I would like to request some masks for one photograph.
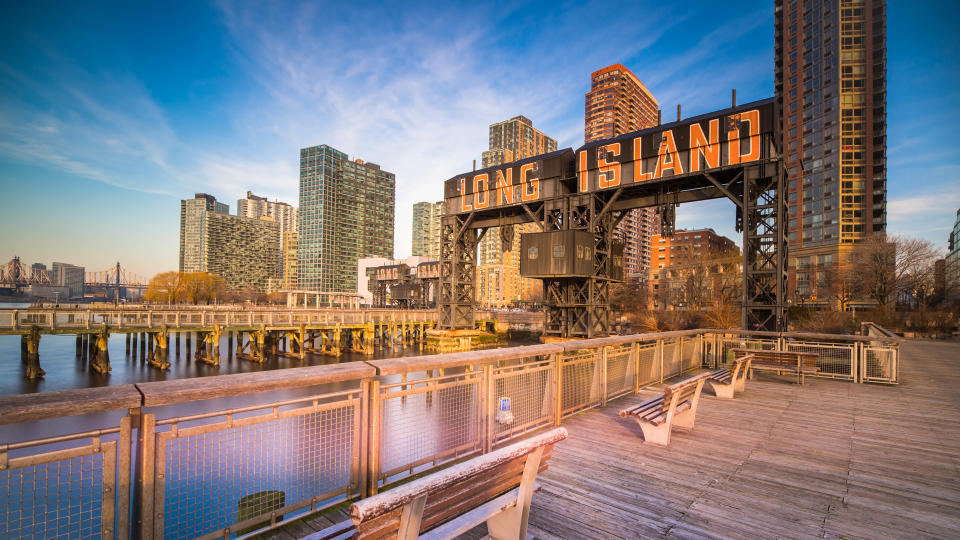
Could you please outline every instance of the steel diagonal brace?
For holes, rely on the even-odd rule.
[[[708,179],[711,183],[739,207],[742,209],[744,205],[743,200],[735,196],[726,186],[721,183],[710,174],[704,172],[703,176]],[[739,174],[731,183],[735,182],[739,178]]]
[[[605,215],[610,208],[613,203],[618,200],[624,188],[620,187],[613,194],[610,199],[606,202],[601,210],[597,216],[598,219]]]

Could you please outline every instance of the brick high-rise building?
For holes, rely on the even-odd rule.
[[[585,143],[614,137],[627,133],[657,126],[658,104],[655,98],[631,71],[621,64],[615,64],[591,73],[591,90],[585,94],[585,122],[584,129]],[[659,219],[654,209],[646,208],[631,211],[621,222],[614,235],[624,243],[624,274],[629,279],[645,279],[652,262],[648,259],[651,236],[660,232]]]
[[[676,230],[672,238],[657,234],[652,237],[650,253],[651,265],[648,282],[651,301],[656,308],[667,308],[669,304],[684,301],[684,294],[676,294],[689,285],[687,277],[699,270],[697,266],[702,266],[705,273],[698,278],[712,283],[707,289],[714,289],[733,280],[731,284],[738,288],[740,284],[736,272],[740,265],[739,249],[733,240],[715,233],[714,229]],[[712,297],[720,291],[715,290],[710,294],[705,294],[711,298],[698,298],[696,302],[701,308],[717,299]],[[700,283],[698,294],[703,294],[704,283]]]
[[[443,206],[443,201],[434,203],[428,202],[418,202],[413,204],[412,235],[412,248],[411,255],[427,257],[439,261],[440,249],[441,218]]]
[[[814,299],[829,281],[829,267],[844,263],[854,244],[873,234],[885,234],[886,216],[886,56],[885,2],[881,0],[775,0],[775,82],[781,121],[782,153],[787,174],[788,240],[788,292]]]
[[[532,300],[542,288],[540,280],[521,277],[519,271],[520,234],[539,231],[539,227],[532,223],[525,223],[504,231],[497,227],[489,229],[478,247],[477,285],[476,290],[477,301],[484,306],[503,306],[522,301]],[[489,149],[482,154],[482,163],[484,168],[556,151],[558,142],[532,127],[532,121],[523,116],[517,116],[508,120],[491,125],[489,129]]]
[[[381,256],[392,258],[394,245],[395,175],[361,159],[350,160],[348,155],[324,144],[300,149],[300,174],[299,217],[297,243],[297,272],[298,288],[312,291],[353,293],[357,291],[357,262],[360,258]]]
[[[557,147],[556,140],[547,136],[532,126],[532,121],[521,115],[519,115],[508,120],[494,124],[489,126],[489,150],[482,152],[482,168],[489,167],[555,151]]]

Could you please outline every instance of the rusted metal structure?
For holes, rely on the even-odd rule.
[[[395,307],[402,309],[423,309],[436,307],[437,295],[437,284],[439,280],[439,262],[426,262],[418,264],[416,268],[411,268],[405,264],[386,265],[376,268],[370,282],[370,288],[373,292],[373,308]]]
[[[477,244],[489,228],[527,222],[537,222],[543,233],[560,234],[564,231],[579,231],[592,237],[592,249],[576,254],[593,259],[591,275],[573,272],[538,276],[544,280],[544,334],[560,337],[591,337],[609,334],[610,327],[609,284],[622,276],[622,261],[612,231],[631,208],[660,207],[665,230],[671,230],[677,204],[726,197],[735,203],[737,229],[743,232],[744,262],[743,327],[752,330],[779,330],[784,328],[786,249],[783,173],[780,160],[777,109],[772,98],[584,145],[575,151],[566,149],[528,159],[458,175],[445,182],[445,211],[442,219],[439,319],[441,329],[473,328]],[[528,238],[520,260],[538,259],[541,255]],[[568,257],[565,248],[548,256]]]

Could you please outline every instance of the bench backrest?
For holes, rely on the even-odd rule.
[[[677,405],[678,404],[695,397],[696,392],[702,380],[709,378],[710,373],[705,373],[687,379],[666,387],[664,390],[664,399],[660,409],[664,412],[668,411],[675,396]]]
[[[777,351],[754,349],[738,349],[731,349],[734,353],[735,359],[749,355],[753,355],[753,361],[758,363],[797,366],[799,358],[802,367],[817,367],[817,362],[820,356],[816,353],[797,351]]]
[[[409,512],[410,503],[420,500],[423,506],[418,530],[428,530],[519,486],[524,478],[525,468],[529,476],[528,459],[537,459],[534,473],[545,469],[554,444],[568,437],[566,429],[560,427],[440,471],[354,503],[350,508],[351,519],[358,530],[358,538],[396,538],[402,527],[411,526],[403,512]]]

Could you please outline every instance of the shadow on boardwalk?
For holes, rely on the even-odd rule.
[[[675,432],[668,448],[642,444],[639,426],[616,415],[620,409],[654,394],[650,391],[617,400],[604,409],[590,411],[563,422],[571,437],[556,447],[549,469],[538,478],[543,488],[533,499],[530,533],[540,538],[660,538],[665,537],[788,538],[935,538],[960,537],[960,343],[912,341],[902,344],[901,384],[895,388],[810,378],[803,388],[785,378],[758,376],[736,400],[718,400],[706,389],[699,408],[694,432]],[[466,536],[476,539],[486,532],[481,526]],[[322,527],[328,520],[320,518],[303,527]],[[306,534],[306,530],[277,534]]]

